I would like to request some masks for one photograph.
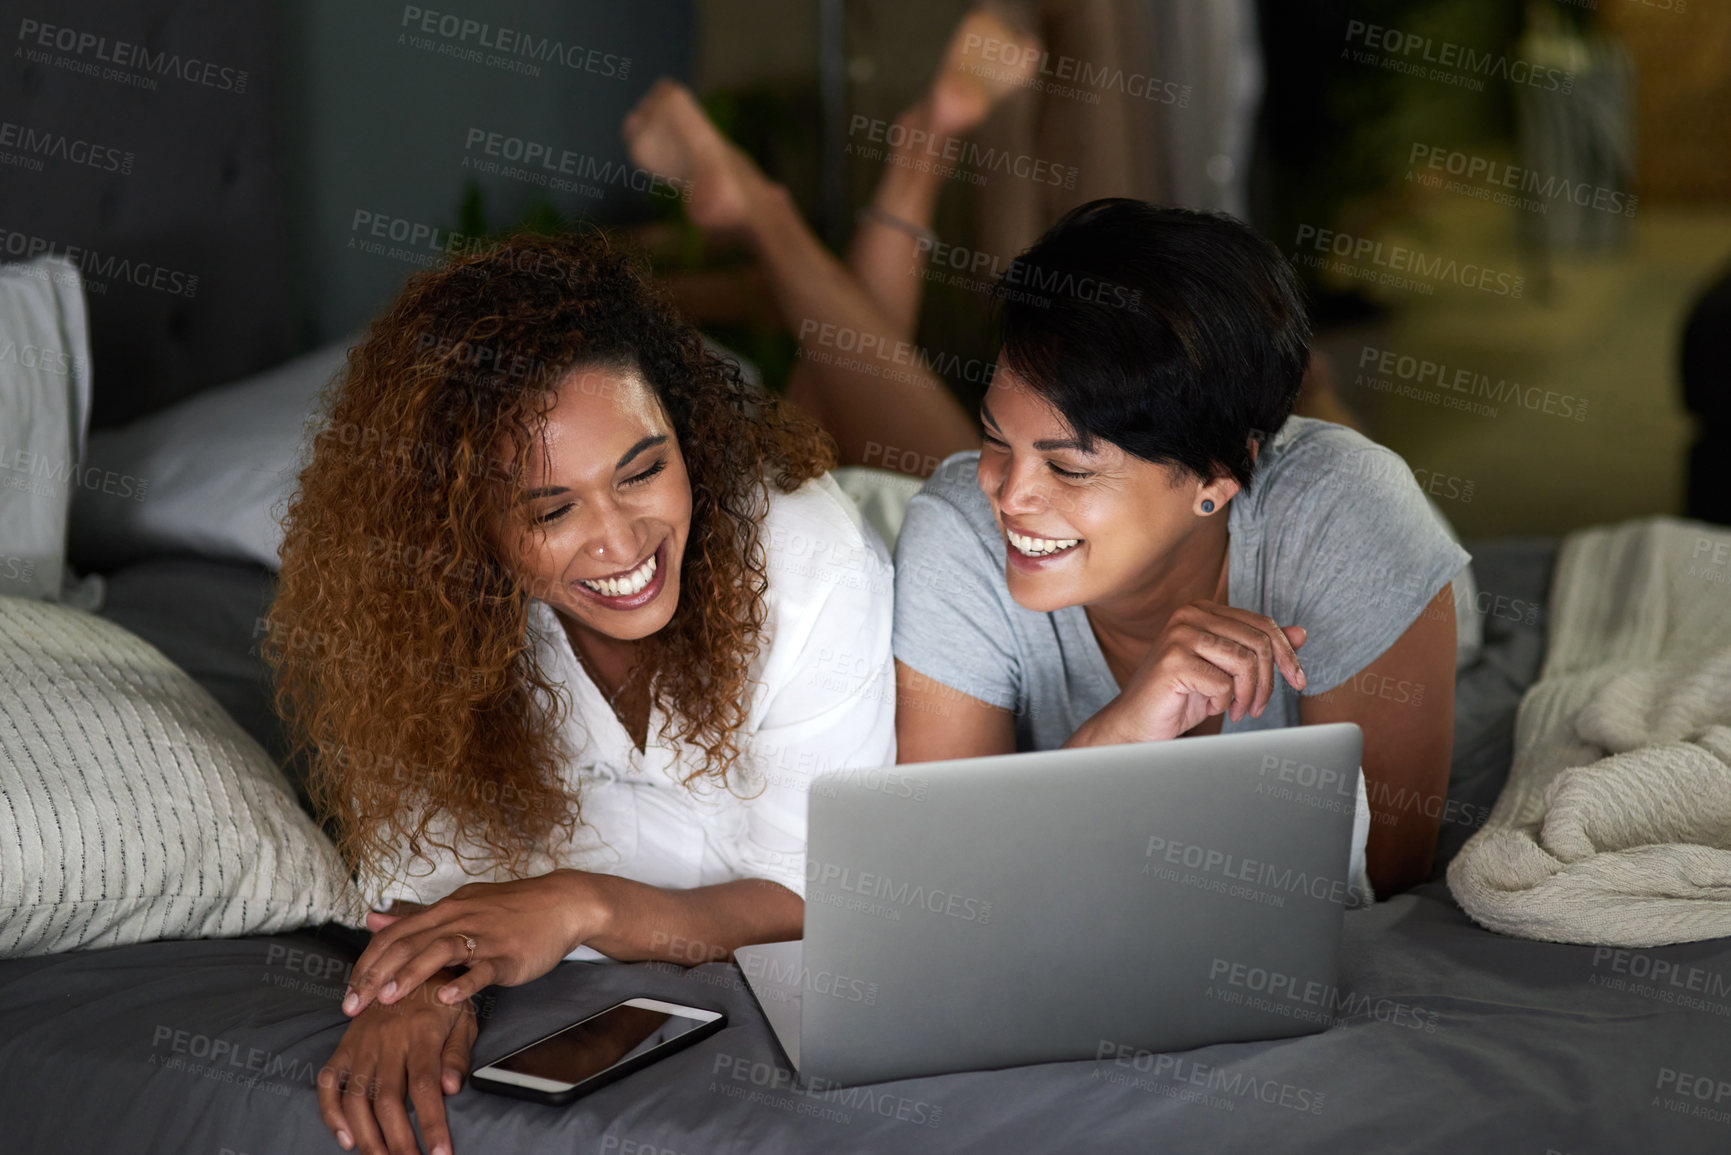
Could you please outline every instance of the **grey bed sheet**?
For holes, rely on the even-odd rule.
[[[1538,675],[1545,649],[1549,587],[1559,542],[1554,538],[1512,538],[1468,543],[1477,590],[1476,606],[1457,606],[1457,613],[1472,612],[1481,620],[1484,644],[1475,662],[1457,672],[1455,688],[1455,719],[1450,781],[1431,878],[1442,880],[1448,863],[1484,821],[1505,783],[1512,758],[1515,714],[1521,697]]]
[[[1625,953],[1502,938],[1475,927],[1433,887],[1348,915],[1336,1024],[1321,1034],[1285,1040],[970,1073],[844,1089],[795,1084],[737,969],[720,963],[685,972],[664,964],[564,964],[537,983],[497,992],[476,1048],[483,1061],[620,998],[647,994],[725,1011],[728,1027],[685,1052],[562,1109],[498,1098],[467,1087],[448,1102],[457,1153],[938,1152],[1227,1152],[1724,1153],[1731,1140],[1731,940]],[[353,951],[304,934],[268,938],[160,943],[0,964],[0,1144],[6,1151],[278,1155],[339,1150],[319,1121],[313,1080],[344,1029],[336,1004]]]
[[[639,1152],[1208,1152],[1731,1152],[1731,939],[1636,952],[1528,942],[1476,928],[1435,882],[1346,917],[1340,989],[1318,1004],[1333,1024],[1320,1035],[1159,1055],[1110,1050],[1107,1058],[840,1089],[796,1082],[735,966],[565,964],[532,985],[492,992],[475,1055],[481,1062],[619,998],[646,993],[725,1010],[730,1026],[692,1049],[566,1108],[544,1108],[465,1089],[449,1103],[457,1152]],[[0,1149],[36,1152],[196,1152],[268,1155],[339,1150],[318,1121],[313,1079],[344,1029],[336,1004],[358,940],[341,932],[263,938],[161,943],[0,963]],[[1546,592],[1555,541],[1472,542],[1486,636],[1484,655],[1457,677],[1455,757],[1436,873],[1488,812],[1508,768],[1514,708],[1542,660]],[[190,560],[111,583],[124,594],[105,611],[162,646],[210,688],[223,688],[257,726],[233,645],[268,589],[268,574],[228,572],[206,582]],[[193,617],[211,623],[202,642],[185,636]],[[186,610],[150,605],[168,590]]]

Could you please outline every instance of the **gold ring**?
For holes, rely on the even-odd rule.
[[[477,940],[471,936],[459,934],[465,944],[467,951],[467,956],[465,963],[472,961],[473,957],[478,945]]]

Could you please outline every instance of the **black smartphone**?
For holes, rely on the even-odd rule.
[[[724,1013],[642,997],[629,999],[543,1037],[474,1071],[470,1078],[477,1089],[553,1105],[568,1103],[716,1033],[727,1024]]]

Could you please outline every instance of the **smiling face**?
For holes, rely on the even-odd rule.
[[[677,608],[681,565],[692,516],[691,486],[673,427],[658,398],[636,369],[584,367],[572,371],[561,381],[526,478],[526,504],[513,521],[513,562],[532,590],[574,625],[615,641],[636,641],[665,627]]]
[[[1006,541],[1006,581],[1014,601],[1028,609],[1047,613],[1067,606],[1133,603],[1168,581],[1190,554],[1193,541],[1213,520],[1199,508],[1204,500],[1214,501],[1214,518],[1224,518],[1226,502],[1238,489],[1228,478],[1205,482],[1177,468],[1145,461],[1096,436],[1091,452],[1083,451],[1074,430],[1058,411],[1000,362],[980,410],[984,432],[977,477]]]

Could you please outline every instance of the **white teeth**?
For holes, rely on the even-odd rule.
[[[597,580],[580,580],[580,584],[600,594],[610,597],[626,597],[634,595],[642,591],[654,577],[657,568],[656,555],[652,553],[638,568],[623,577]]]
[[[1052,539],[1026,536],[1006,529],[1006,535],[1013,546],[1021,553],[1027,556],[1043,556],[1066,549],[1079,543],[1080,539]]]

